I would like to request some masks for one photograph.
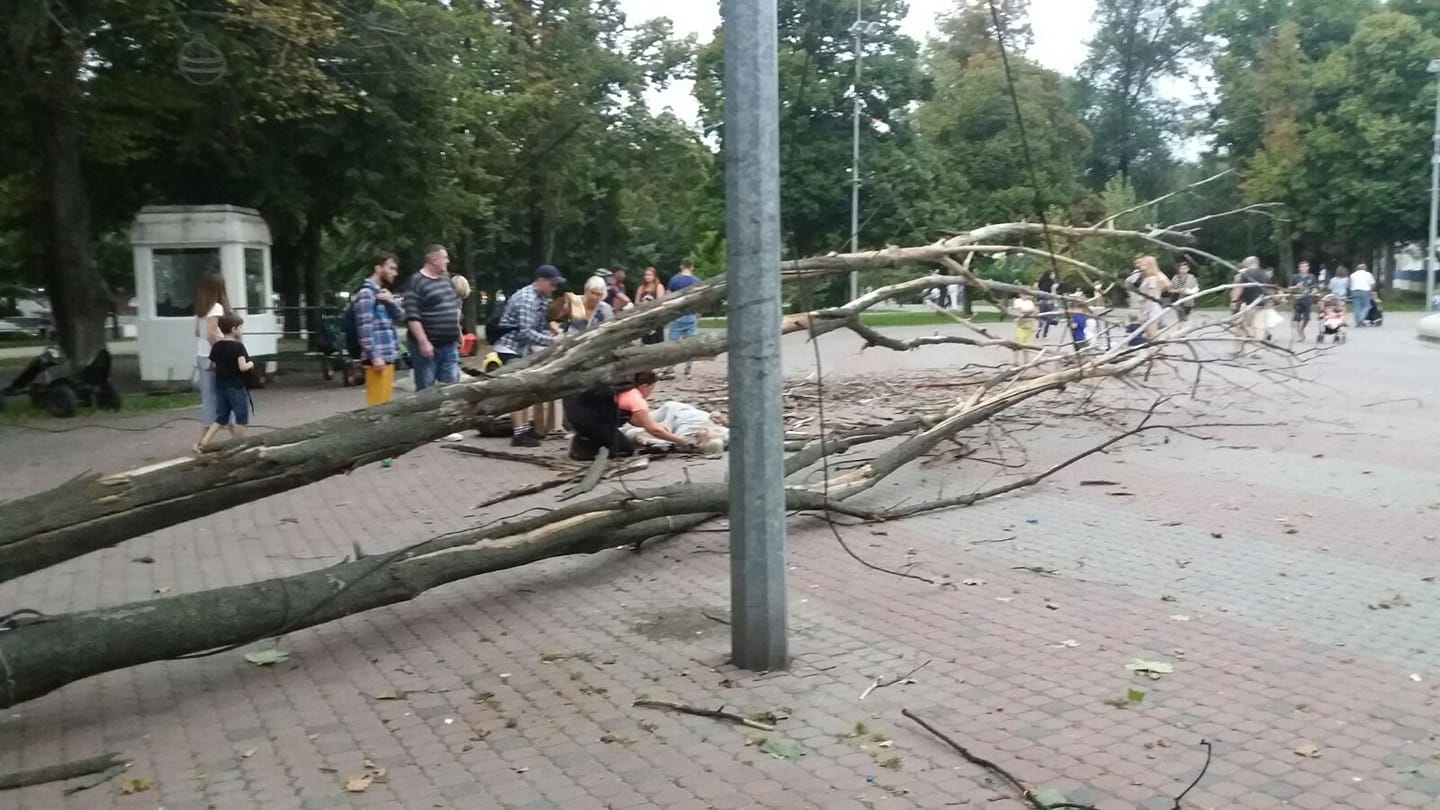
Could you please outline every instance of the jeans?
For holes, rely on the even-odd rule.
[[[690,314],[679,317],[669,325],[668,340],[675,341],[695,337],[698,332],[698,315]],[[693,368],[693,361],[686,361],[685,374],[689,377]]]
[[[197,370],[196,385],[201,396],[200,421],[202,427],[207,427],[216,421],[217,405],[215,374],[214,370],[207,368],[209,364],[208,357],[197,357]]]
[[[215,391],[217,406],[215,422],[223,426],[228,426],[233,419],[234,424],[242,426],[248,425],[250,415],[248,390],[242,386],[217,386]]]
[[[408,341],[416,391],[421,391],[437,383],[452,383],[457,381],[459,370],[458,342],[433,343],[433,357],[427,358],[420,353],[418,344],[412,338]]]
[[[1372,291],[1364,291],[1352,290],[1351,295],[1353,312],[1356,325],[1361,327],[1369,313],[1372,301]]]

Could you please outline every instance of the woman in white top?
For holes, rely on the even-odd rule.
[[[606,286],[603,279],[592,276],[585,284],[583,297],[584,319],[572,318],[567,327],[567,334],[572,336],[580,334],[592,327],[610,320],[614,317],[613,308],[604,301]]]
[[[223,275],[219,270],[209,270],[196,288],[194,300],[195,326],[194,332],[197,339],[197,383],[201,396],[201,436],[203,437],[216,418],[216,395],[214,370],[208,367],[212,344],[221,338],[218,321],[230,308]]]
[[[1161,327],[1161,317],[1164,311],[1164,305],[1162,298],[1170,289],[1170,282],[1160,269],[1155,257],[1147,255],[1136,257],[1135,268],[1139,276],[1137,287],[1141,298],[1139,307],[1145,326],[1146,337],[1153,340]]]

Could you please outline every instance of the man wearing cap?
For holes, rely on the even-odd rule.
[[[553,265],[542,265],[536,271],[533,283],[518,290],[507,299],[499,324],[502,334],[493,347],[502,364],[507,364],[551,345],[557,336],[549,329],[547,313],[549,299],[566,280]],[[538,447],[541,438],[535,430],[528,409],[512,412],[512,445],[524,447]]]

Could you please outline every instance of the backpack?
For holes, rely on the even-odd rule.
[[[341,322],[344,338],[345,350],[350,357],[358,360],[363,358],[363,348],[360,341],[358,321],[354,304],[356,297],[364,287],[363,285],[350,295],[350,301],[343,310],[341,316]]]
[[[508,300],[506,304],[494,307],[485,324],[485,336],[487,343],[493,347],[502,337],[516,330],[515,324],[503,325],[504,316],[508,306]]]

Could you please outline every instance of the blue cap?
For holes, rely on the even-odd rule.
[[[546,264],[539,267],[536,271],[535,278],[540,279],[547,279],[559,284],[565,284],[565,278],[555,266]]]

